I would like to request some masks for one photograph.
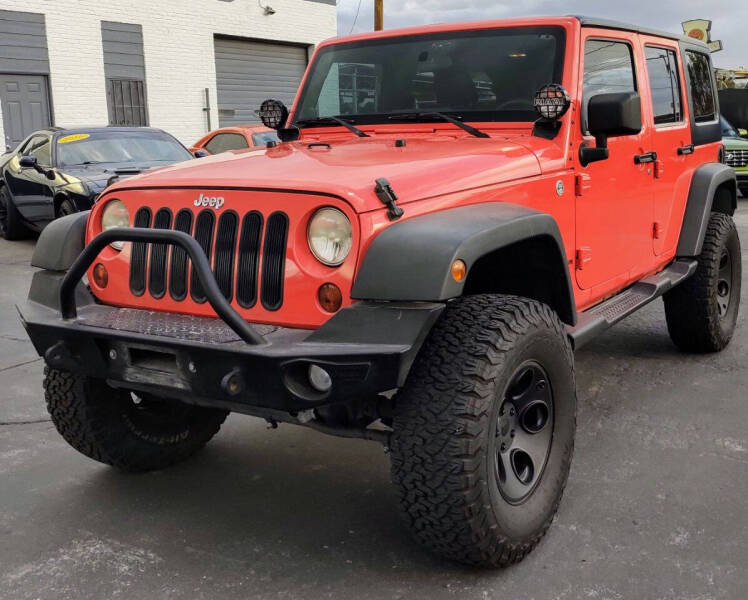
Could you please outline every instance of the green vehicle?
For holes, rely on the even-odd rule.
[[[741,133],[748,134],[745,130],[739,130],[734,127],[723,117],[721,117],[721,122],[723,142],[725,149],[725,163],[735,169],[737,176],[738,187],[743,197],[748,197],[748,139],[741,138]]]

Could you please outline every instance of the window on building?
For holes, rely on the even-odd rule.
[[[135,24],[102,21],[101,25],[109,120],[109,125],[130,126],[148,126],[148,118],[142,26]]]
[[[217,154],[231,150],[247,148],[248,144],[244,136],[236,133],[219,133],[206,143],[205,149],[212,154]]]
[[[647,46],[645,50],[650,90],[652,100],[655,125],[681,122],[683,117],[682,110],[682,99],[677,57],[675,50]]]
[[[599,94],[629,92],[637,90],[631,47],[627,43],[608,40],[587,40],[585,47],[583,95],[583,129],[587,132],[587,108],[590,98]]]
[[[139,80],[115,79],[107,79],[107,94],[109,114],[109,124],[123,126],[144,126],[148,125],[145,95],[145,86],[143,81]]]
[[[696,51],[686,50],[686,67],[690,83],[693,106],[694,118],[696,122],[708,122],[716,119],[714,91],[710,61],[707,55]]]

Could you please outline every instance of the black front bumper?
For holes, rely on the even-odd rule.
[[[116,234],[107,232],[94,239],[67,273],[42,270],[35,274],[27,302],[17,307],[24,325],[39,355],[52,367],[107,380],[111,385],[251,414],[263,414],[263,410],[295,413],[318,406],[367,398],[402,386],[420,346],[445,306],[438,303],[359,303],[340,311],[315,331],[247,324],[219,293],[205,255],[193,248],[188,249],[213,306],[222,318],[208,318],[98,305],[79,280],[98,253]],[[130,241],[136,235],[155,242],[186,243],[179,234],[172,241],[169,231],[141,230],[135,234],[130,230],[118,233]],[[322,367],[331,376],[332,386],[323,393],[310,385],[308,370],[312,364]]]

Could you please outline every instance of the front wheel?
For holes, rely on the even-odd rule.
[[[556,513],[568,476],[573,453],[576,418],[576,399],[573,356],[563,324],[548,306],[529,299],[500,295],[481,295],[458,299],[449,304],[418,355],[406,384],[396,400],[393,424],[392,475],[399,492],[400,506],[406,523],[418,541],[439,554],[471,565],[504,566],[520,561],[539,543]]]
[[[742,262],[740,240],[733,220],[728,214],[712,213],[707,226],[702,251],[698,258],[697,270],[692,277],[664,295],[664,301],[667,326],[671,339],[681,350],[700,353],[720,351],[727,346],[733,335],[736,326],[739,308],[742,278]]]
[[[28,235],[28,231],[21,221],[21,217],[10,194],[5,185],[0,185],[0,237],[10,241],[22,239]]]
[[[47,408],[58,431],[71,446],[88,457],[126,471],[134,472],[161,469],[185,460],[206,444],[218,431],[228,413],[221,410],[200,407],[147,395],[140,395],[108,386],[105,381],[53,369],[46,367],[44,385]]]

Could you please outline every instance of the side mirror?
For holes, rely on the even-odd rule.
[[[19,164],[21,168],[32,168],[36,169],[38,165],[37,163],[37,159],[35,156],[27,155],[25,156],[21,156],[19,160]]]
[[[193,151],[194,158],[201,158],[209,156],[209,154],[207,151],[200,149]]]
[[[635,92],[623,92],[621,93],[609,93],[596,95],[589,99],[587,114],[587,127],[590,133],[595,137],[596,147],[581,146],[580,151],[580,161],[583,167],[595,161],[606,160],[609,156],[609,150],[607,146],[608,137],[638,134],[642,130],[641,102],[639,94]]]
[[[46,178],[50,180],[55,180],[57,174],[51,169],[46,169],[38,164],[38,160],[35,156],[28,155],[22,156],[19,160],[19,164],[21,168],[32,168],[39,173],[45,175]]]

